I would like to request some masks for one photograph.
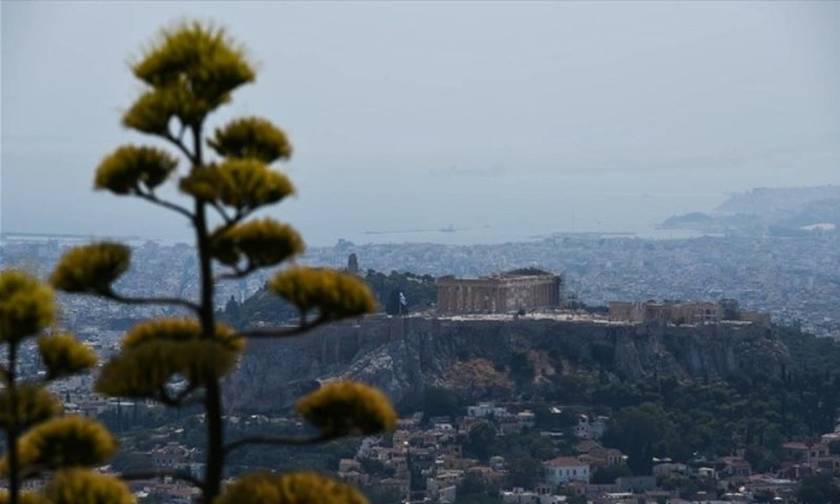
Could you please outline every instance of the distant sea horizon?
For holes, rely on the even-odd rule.
[[[495,233],[493,229],[480,228],[476,229],[443,228],[436,230],[397,231],[393,232],[381,231],[374,232],[364,231],[339,236],[330,244],[309,244],[312,248],[330,248],[343,241],[351,242],[355,245],[397,245],[430,244],[460,246],[483,245],[536,241],[559,237],[569,237],[610,239],[615,238],[635,238],[649,240],[670,240],[691,239],[706,236],[720,236],[720,234],[691,230],[669,229],[652,229],[645,231],[603,231],[599,230],[585,231],[552,231],[538,234],[516,233]],[[114,240],[135,245],[151,242],[166,246],[182,245],[193,246],[187,240],[179,239],[132,235],[100,235],[77,233],[64,233],[8,231],[0,233],[0,247],[6,240],[23,241],[46,241],[55,240],[65,242],[82,243],[100,240]]]

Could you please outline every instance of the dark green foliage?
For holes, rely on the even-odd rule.
[[[422,410],[426,418],[438,416],[451,416],[461,414],[465,408],[456,394],[448,389],[433,387],[426,387],[422,403]]]
[[[558,412],[552,411],[547,405],[540,405],[534,408],[536,427],[541,430],[545,430],[564,431],[569,430],[577,424],[578,416],[571,408],[563,408]]]
[[[840,488],[830,474],[819,474],[806,478],[801,483],[797,495],[798,500],[803,504],[833,504],[840,503]]]
[[[224,311],[219,313],[220,320],[236,328],[246,328],[257,322],[280,324],[298,320],[299,314],[296,308],[283,299],[275,295],[265,287],[264,287],[240,303],[230,298]]]
[[[526,383],[533,380],[535,372],[534,366],[527,353],[516,353],[511,357],[510,366],[510,371],[513,378]]]
[[[526,455],[508,459],[508,486],[513,487],[532,488],[541,481],[544,473],[544,467],[541,461],[531,456]]]
[[[468,433],[466,442],[463,445],[465,452],[468,456],[477,458],[483,461],[496,454],[492,451],[494,447],[497,436],[497,428],[489,421],[480,421],[471,427]]]
[[[384,307],[386,312],[393,315],[400,313],[399,298],[399,293],[402,292],[407,303],[402,312],[408,311],[413,312],[428,309],[432,307],[436,301],[437,291],[434,278],[428,274],[422,276],[409,273],[401,273],[393,270],[389,275],[369,269],[364,278],[373,291],[380,306]]]
[[[626,464],[615,464],[610,466],[598,468],[592,476],[591,482],[595,484],[613,484],[617,478],[632,475],[632,471]]]
[[[397,490],[376,485],[372,485],[362,488],[362,489],[371,504],[393,504],[401,501],[405,496]]]
[[[613,344],[599,343],[594,343],[592,350],[592,357],[597,364],[608,368],[612,366],[614,361],[615,348]]]
[[[501,501],[499,494],[500,487],[490,484],[478,475],[473,473],[468,473],[457,488],[456,497],[456,503],[488,504],[493,503],[500,503]]]
[[[498,493],[482,493],[478,494],[474,494],[460,495],[456,497],[455,504],[502,504],[502,500]]]
[[[369,270],[363,278],[374,294],[380,309],[385,309],[387,313],[395,314],[399,312],[398,292],[403,292],[407,302],[407,311],[412,312],[432,307],[436,299],[436,289],[434,278],[428,275],[421,276],[410,273],[400,273],[393,270],[389,275]],[[234,301],[238,309],[229,303],[224,312],[220,314],[225,322],[235,327],[242,328],[247,327],[255,322],[273,323],[274,324],[285,323],[298,317],[297,309],[265,288],[258,291],[240,304]]]
[[[656,456],[664,456],[661,452],[665,449],[662,445],[668,426],[665,419],[665,413],[660,406],[648,402],[638,407],[624,408],[612,421],[604,441],[606,445],[618,448],[629,456],[628,465],[637,474],[649,474],[652,464],[652,458]]]
[[[396,469],[392,467],[389,467],[379,460],[374,458],[363,458],[361,461],[361,465],[364,471],[369,474],[374,475],[380,478],[384,478],[393,477],[396,473]]]
[[[771,470],[779,466],[781,444],[787,439],[804,439],[814,437],[834,429],[834,413],[840,403],[840,372],[835,364],[840,361],[840,345],[828,339],[819,339],[792,329],[779,328],[778,332],[791,353],[791,364],[782,369],[780,377],[752,377],[744,375],[725,381],[696,380],[692,382],[680,382],[672,377],[620,383],[592,383],[577,377],[575,393],[580,402],[618,409],[605,440],[608,446],[619,448],[630,456],[630,466],[636,471],[645,470],[649,464],[641,460],[650,456],[665,456],[684,461],[688,460],[694,452],[711,457],[729,454],[734,447],[746,448],[745,457],[757,472]],[[646,439],[639,437],[634,425],[645,424],[640,433],[652,428],[656,431]]]

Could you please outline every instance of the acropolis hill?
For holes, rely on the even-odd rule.
[[[562,309],[569,307],[565,293],[563,277],[537,268],[523,268],[502,273],[476,278],[456,278],[452,276],[444,276],[437,279],[437,299],[435,311],[439,316],[466,315],[470,314],[497,315],[512,314],[517,317],[530,313],[541,313],[542,318],[558,318],[562,320],[581,317],[580,311],[572,313]],[[744,322],[770,326],[769,314],[743,310],[735,299],[722,299],[718,301],[682,301],[674,300],[654,301],[610,301],[609,306],[609,320],[613,322],[677,324],[703,324],[727,322]],[[593,322],[598,317],[589,317]]]
[[[429,387],[450,389],[467,399],[512,398],[525,394],[532,397],[548,396],[570,376],[591,376],[597,372],[612,380],[630,380],[669,376],[684,380],[729,379],[739,377],[761,379],[779,375],[790,363],[790,354],[780,335],[788,329],[745,322],[723,322],[711,324],[676,324],[615,322],[602,315],[555,311],[530,313],[516,318],[507,314],[416,315],[397,317],[381,315],[326,327],[305,338],[252,344],[238,371],[230,380],[228,401],[245,410],[269,409],[289,405],[300,392],[314,387],[316,381],[339,377],[352,377],[380,386],[401,406],[417,405]],[[515,373],[515,363],[524,359],[533,373],[524,380]]]

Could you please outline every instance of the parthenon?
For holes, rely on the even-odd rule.
[[[473,313],[502,313],[539,308],[559,307],[563,302],[563,280],[561,276],[533,268],[525,268],[504,273],[476,278],[456,278],[452,276],[445,276],[437,279],[437,312],[448,314]]]

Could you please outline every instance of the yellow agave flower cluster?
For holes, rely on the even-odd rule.
[[[265,267],[280,263],[303,252],[304,248],[304,242],[298,233],[292,227],[267,218],[252,221],[232,227],[221,232],[213,238],[213,255],[220,262],[229,266],[235,266],[245,260],[249,269]]]
[[[120,195],[134,195],[183,214],[196,227],[204,284],[210,258],[231,269],[230,276],[243,276],[257,269],[278,265],[304,252],[304,241],[292,227],[267,217],[246,222],[255,210],[283,201],[296,190],[288,178],[268,165],[291,156],[293,147],[283,131],[259,116],[236,119],[215,130],[211,138],[202,137],[206,115],[230,100],[232,90],[255,79],[255,73],[243,50],[234,45],[222,30],[188,22],[165,31],[131,69],[147,88],[122,117],[124,126],[165,139],[190,161],[189,171],[178,178],[179,190],[195,200],[195,210],[160,200],[154,191],[177,174],[178,160],[157,147],[125,145],[105,157],[96,170],[94,187]],[[120,353],[104,365],[96,383],[96,390],[107,395],[156,399],[167,404],[177,403],[169,386],[176,378],[184,378],[188,384],[176,396],[216,382],[233,369],[244,346],[244,338],[219,323],[211,332],[194,319],[172,319],[146,321],[131,329],[122,340]],[[59,406],[40,396],[15,407],[30,410],[31,417],[46,420],[21,439],[21,458],[28,466],[61,467],[68,465],[87,465],[110,455],[115,447],[112,437],[77,418],[48,419]],[[311,313],[316,312],[320,322],[358,316],[375,310],[374,298],[368,286],[355,276],[327,269],[294,267],[277,272],[268,284],[271,291],[300,309],[305,330]],[[296,410],[328,439],[348,435],[369,435],[394,429],[396,414],[383,393],[358,383],[336,381],[300,400]],[[69,292],[98,295],[125,302],[173,303],[189,309],[206,321],[214,308],[187,300],[127,298],[113,291],[113,284],[129,269],[130,249],[117,243],[101,242],[71,249],[59,262],[50,279],[54,287]],[[351,487],[312,473],[297,473],[279,476],[262,473],[243,477],[225,488],[214,504],[365,503],[364,497]],[[61,468],[43,495],[55,504],[73,501],[69,496],[87,496],[74,502],[123,503],[123,486],[100,475]],[[66,335],[57,334],[38,345],[46,364],[56,376],[81,369],[89,363]],[[205,478],[204,498],[215,498],[221,476],[218,471],[211,486]],[[221,223],[212,230],[204,210],[217,211]],[[42,320],[51,320],[52,313],[45,312],[28,323],[39,328]],[[204,142],[219,158],[205,161]],[[64,452],[71,449],[86,453],[74,459]],[[0,337],[5,338],[6,331],[0,324]],[[193,146],[189,147],[184,136],[188,134]]]
[[[244,56],[243,52],[235,47],[221,29],[208,29],[197,22],[162,31],[159,42],[148,50],[143,58],[133,66],[134,75],[150,87],[123,115],[123,123],[128,127],[151,134],[167,134],[171,118],[178,118],[182,123],[190,126],[199,124],[208,113],[230,100],[230,93],[241,85],[254,80],[255,72]]]
[[[315,473],[309,472],[301,472],[282,475],[277,475],[269,473],[257,473],[248,475],[227,486],[221,496],[216,500],[215,504],[367,504],[367,499],[359,492],[350,486]]]
[[[11,342],[18,341],[35,334],[52,324],[55,314],[55,309],[52,290],[29,275],[16,271],[5,271],[0,274],[0,342]]]
[[[107,242],[101,242],[72,248],[61,257],[50,278],[52,285],[61,290],[73,293],[84,293],[99,294],[110,292],[112,283],[128,270],[130,263],[130,249],[122,244]]]
[[[116,451],[117,445],[110,433],[98,422],[79,416],[62,416],[63,409],[60,403],[46,388],[46,383],[92,368],[96,362],[95,352],[68,333],[56,332],[38,337],[37,344],[42,362],[47,371],[45,380],[18,380],[13,373],[15,362],[10,362],[3,374],[4,387],[0,394],[0,429],[20,434],[16,441],[17,465],[17,480],[50,472],[54,472],[42,492],[23,492],[19,497],[18,504],[89,504],[100,503],[127,504],[133,501],[133,496],[126,486],[114,477],[94,473],[89,468],[100,465]],[[56,321],[53,290],[25,272],[13,271],[0,271],[0,340],[10,352],[26,338],[34,337],[50,327]],[[10,476],[10,460],[8,452],[0,461],[0,474]],[[10,495],[4,490],[0,495],[0,503],[9,502]]]
[[[290,180],[284,175],[271,169],[261,161],[254,159],[241,159],[231,158],[217,164],[212,164],[195,171],[181,180],[180,189],[184,192],[202,200],[217,202],[241,212],[251,211],[263,206],[277,203],[294,193],[294,188]]]
[[[352,435],[370,435],[390,431],[395,428],[397,418],[389,400],[381,391],[360,383],[350,381],[331,382],[298,401],[296,405],[297,412],[311,423],[319,428],[324,436],[333,437]]]
[[[127,145],[119,148],[105,158],[96,170],[94,188],[99,189],[107,189],[118,194],[129,194],[133,192],[138,192],[142,189],[152,191],[166,181],[178,165],[178,160],[165,151],[154,147]]]
[[[211,338],[204,338],[199,322],[191,319],[158,319],[139,324],[128,332],[122,342],[122,352],[105,364],[96,383],[96,390],[101,393],[114,396],[152,398],[160,398],[161,392],[174,377],[181,376],[188,380],[191,387],[201,387],[209,380],[218,380],[233,368],[240,353],[244,348],[244,341],[234,336],[230,327],[219,324],[215,335]]]
[[[322,317],[329,320],[335,320],[357,316],[373,312],[375,308],[374,297],[368,286],[353,275],[317,268],[294,267],[276,274],[268,284],[269,290],[282,297],[298,308],[302,312],[307,313],[316,308]]]
[[[55,470],[66,467],[92,467],[100,464],[112,456],[117,451],[117,443],[109,431],[99,423],[78,415],[72,415],[50,419],[32,428],[18,441],[18,450],[22,472],[27,473],[34,473],[45,470]],[[0,463],[0,473],[8,474],[8,457],[4,457]]]
[[[36,336],[53,324],[55,315],[54,293],[51,288],[26,273],[10,270],[0,272],[0,342],[9,345],[17,345],[26,338]],[[74,374],[95,366],[96,358],[92,350],[68,333],[56,333],[42,336],[37,340],[42,361],[47,369],[49,380]],[[0,394],[0,401],[4,400]]]
[[[57,471],[41,492],[26,491],[20,495],[19,504],[135,504],[136,500],[127,486],[117,478],[88,470],[76,468],[69,468]],[[6,504],[10,503],[8,492],[4,491],[0,493],[0,504]]]

